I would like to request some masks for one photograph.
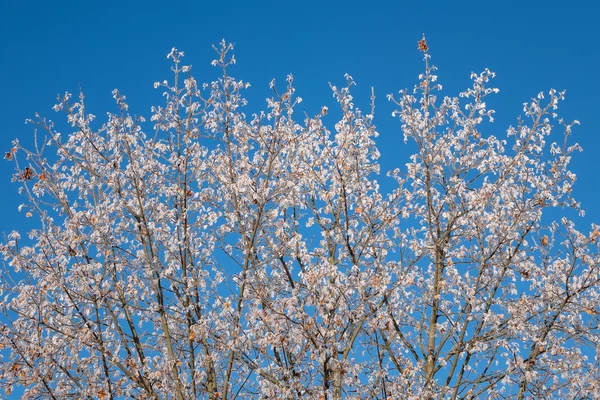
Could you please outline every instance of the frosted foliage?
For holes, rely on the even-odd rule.
[[[488,70],[472,76],[473,86],[456,97],[443,97],[424,39],[418,44],[426,66],[415,88],[392,96],[405,140],[415,143],[416,153],[383,178],[379,174],[373,95],[369,111],[358,110],[350,91],[354,83],[349,75],[341,87],[331,86],[334,100],[307,113],[300,112],[291,74],[283,84],[272,83],[266,110],[249,116],[244,93],[249,84],[231,77],[233,47],[225,42],[215,47],[220,78],[200,85],[176,48],[169,55],[174,76],[154,86],[164,95],[163,105],[154,107],[148,120],[130,114],[124,94],[114,90],[115,107],[102,122],[87,111],[83,96],[60,95],[55,109],[68,123],[59,125],[37,115],[35,146],[26,149],[16,141],[6,157],[14,164],[24,203],[19,210],[38,227],[24,236],[14,231],[3,238],[0,309],[0,388],[6,397],[14,390],[25,390],[22,398],[267,399],[311,399],[600,398],[599,331],[599,225],[579,231],[566,216],[583,212],[570,193],[576,176],[568,169],[571,157],[580,147],[568,143],[573,125],[555,114],[565,94],[551,90],[524,104],[524,115],[499,138],[488,133],[493,114],[485,100],[498,90],[488,86],[494,74]]]

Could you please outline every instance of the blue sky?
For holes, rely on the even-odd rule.
[[[413,85],[422,69],[422,56],[417,50],[417,42],[425,32],[445,95],[455,95],[469,84],[469,73],[488,67],[498,74],[494,84],[502,91],[488,103],[498,112],[489,133],[502,136],[509,125],[515,123],[524,102],[544,89],[567,89],[567,99],[560,110],[565,119],[581,120],[572,138],[585,148],[572,163],[578,179],[574,192],[588,214],[577,223],[586,232],[591,221],[600,222],[600,212],[598,208],[600,159],[598,108],[600,47],[596,16],[599,11],[588,2],[568,1],[486,2],[457,1],[401,2],[231,1],[118,1],[114,0],[58,1],[0,0],[0,150],[8,151],[14,138],[29,144],[34,130],[23,121],[37,113],[58,120],[62,119],[51,110],[58,93],[83,89],[89,109],[102,121],[106,111],[116,111],[110,93],[115,87],[128,97],[132,113],[149,116],[150,105],[163,103],[159,91],[153,89],[152,82],[170,78],[166,55],[174,45],[186,53],[185,63],[192,64],[198,81],[210,81],[218,75],[209,64],[213,57],[211,46],[223,38],[235,44],[238,63],[232,75],[252,83],[248,96],[252,112],[265,107],[264,97],[269,96],[268,83],[273,77],[283,85],[286,74],[294,73],[297,92],[305,100],[304,107],[315,114],[323,104],[334,105],[327,82],[342,85],[344,72],[352,75],[358,84],[354,91],[358,106],[368,107],[370,87],[375,86],[383,170],[401,167],[408,161],[408,149],[403,143],[398,121],[390,116],[392,108],[385,95]],[[10,182],[13,164],[5,161],[0,170],[0,233],[26,228],[33,222],[15,211],[22,199],[17,194],[17,184]]]
[[[542,91],[567,89],[567,100],[562,104],[561,115],[567,120],[580,119],[572,139],[582,144],[584,151],[575,158],[572,167],[579,179],[573,191],[588,215],[575,221],[580,229],[587,232],[591,222],[600,222],[600,178],[600,100],[600,79],[597,72],[600,61],[599,9],[590,1],[409,1],[260,1],[256,0],[202,1],[181,0],[159,1],[91,0],[67,1],[0,0],[0,154],[10,150],[13,138],[30,144],[34,129],[23,122],[37,112],[52,119],[61,120],[51,109],[58,93],[84,91],[89,109],[102,122],[106,111],[116,111],[110,92],[116,87],[128,97],[132,113],[149,116],[150,105],[163,103],[159,90],[153,89],[153,82],[170,78],[167,56],[173,45],[186,52],[185,63],[193,65],[196,78],[202,82],[217,78],[217,72],[209,64],[214,55],[210,46],[223,38],[235,44],[238,63],[232,74],[253,84],[247,94],[252,112],[264,108],[271,78],[283,84],[288,73],[294,73],[297,92],[304,100],[303,107],[315,114],[323,104],[334,105],[328,82],[341,85],[347,72],[358,82],[354,92],[358,106],[368,107],[370,87],[374,85],[377,97],[376,123],[379,128],[383,170],[405,166],[411,149],[403,144],[398,121],[390,116],[392,109],[385,96],[415,84],[422,69],[422,55],[417,49],[417,42],[425,32],[445,95],[455,95],[469,85],[469,74],[488,67],[498,74],[494,83],[501,92],[488,102],[498,112],[489,132],[501,137],[522,111],[522,103]],[[24,198],[17,194],[18,184],[10,182],[14,164],[0,160],[0,233],[28,229],[36,222],[15,211]]]

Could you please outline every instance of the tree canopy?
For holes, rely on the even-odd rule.
[[[568,142],[575,122],[562,121],[556,113],[565,92],[541,93],[524,105],[523,116],[501,138],[485,133],[485,122],[494,120],[485,98],[499,91],[490,86],[491,70],[472,75],[472,86],[455,97],[443,96],[424,38],[417,44],[424,56],[424,70],[414,88],[391,95],[405,140],[416,143],[416,153],[388,174],[393,185],[380,186],[374,94],[368,111],[356,107],[350,90],[355,81],[348,75],[344,87],[331,87],[337,105],[323,106],[316,115],[294,116],[299,102],[291,74],[283,88],[272,82],[267,111],[245,115],[247,83],[230,76],[233,46],[224,42],[215,47],[221,78],[200,86],[178,50],[171,51],[173,77],[154,85],[164,93],[164,105],[153,107],[149,120],[129,114],[125,96],[115,89],[116,109],[101,123],[86,109],[84,96],[61,95],[55,108],[69,123],[64,135],[48,118],[36,116],[36,146],[27,149],[16,141],[5,157],[16,165],[15,179],[26,199],[21,210],[40,222],[25,239],[15,230],[4,239],[0,308],[0,386],[8,396],[17,385],[25,388],[24,398],[280,399],[541,398],[596,398],[600,396],[599,335],[599,225],[578,231],[562,210],[581,208],[571,194],[575,177],[568,164],[579,146]]]

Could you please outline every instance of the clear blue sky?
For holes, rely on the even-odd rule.
[[[134,113],[148,116],[150,105],[162,103],[160,92],[152,88],[153,81],[170,78],[166,55],[174,45],[186,52],[185,62],[192,64],[198,81],[209,81],[217,76],[209,64],[213,57],[211,45],[224,38],[235,44],[238,63],[232,74],[253,84],[248,94],[252,112],[264,106],[264,98],[269,95],[268,82],[274,77],[282,84],[287,73],[294,73],[298,94],[305,99],[305,108],[316,111],[323,104],[333,105],[327,82],[342,84],[344,72],[351,74],[358,83],[355,91],[358,104],[367,107],[370,87],[374,86],[378,97],[376,122],[379,128],[384,169],[403,166],[409,159],[402,141],[398,121],[389,116],[392,109],[385,99],[385,95],[413,85],[422,69],[422,56],[417,50],[417,40],[425,33],[446,94],[454,95],[469,84],[469,73],[488,67],[499,74],[494,84],[502,90],[490,103],[498,112],[491,132],[500,137],[521,112],[522,104],[540,91],[552,88],[567,90],[567,101],[563,103],[562,114],[567,120],[577,118],[582,122],[572,137],[585,148],[572,165],[578,179],[574,192],[587,212],[587,217],[576,222],[586,232],[591,221],[599,222],[600,166],[599,78],[600,50],[597,15],[599,11],[592,1],[477,1],[380,2],[326,1],[267,2],[253,1],[118,1],[114,0],[56,1],[0,0],[0,150],[8,152],[15,137],[28,144],[34,129],[23,122],[37,113],[59,120],[51,108],[58,92],[84,90],[89,108],[102,121],[106,111],[117,111],[112,104],[111,89],[118,88],[126,95]],[[17,184],[11,183],[12,163],[4,161],[0,170],[0,233],[28,227],[31,221],[15,211],[22,199],[17,194]]]

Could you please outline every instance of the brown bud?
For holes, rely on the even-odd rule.
[[[21,180],[30,180],[33,178],[34,174],[32,169],[28,167],[27,166],[23,172],[22,172],[20,176]]]

